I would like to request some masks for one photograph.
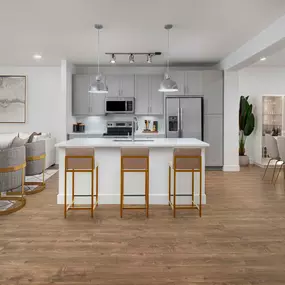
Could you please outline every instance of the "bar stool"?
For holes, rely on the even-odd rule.
[[[66,219],[67,211],[72,210],[90,210],[91,215],[92,219],[94,210],[98,204],[98,177],[99,179],[98,173],[99,167],[95,164],[94,149],[92,148],[81,149],[71,148],[66,148],[65,165],[65,171],[64,194],[64,216]],[[75,173],[91,173],[91,195],[76,195],[74,187],[75,183]],[[83,197],[81,196],[87,197],[86,196],[91,198],[91,205],[88,207],[79,207],[75,206],[75,198],[78,197]],[[68,205],[67,202],[67,173],[72,173],[72,203]],[[94,169],[96,169],[96,194],[95,196],[96,200],[94,204]]]
[[[137,210],[146,209],[146,217],[148,217],[149,205],[149,150],[146,148],[121,148],[121,185],[120,208],[120,215],[122,219],[124,209],[130,209]],[[137,194],[137,195],[133,194],[127,195],[124,194],[124,174],[127,172],[145,172],[145,193],[141,195]],[[145,196],[145,205],[139,206],[125,206],[123,198],[127,196]]]
[[[175,148],[173,154],[173,162],[170,162],[169,167],[169,204],[173,210],[173,216],[175,219],[176,213],[176,209],[198,209],[200,217],[202,216],[202,162],[201,151],[200,149],[180,148]],[[176,178],[177,172],[187,172],[192,173],[192,194],[176,194]],[[195,194],[195,173],[199,173],[200,182],[199,193],[199,205],[195,204],[194,198]],[[177,196],[183,196],[181,197],[191,196],[192,200],[191,205],[177,205],[176,200]],[[171,182],[172,170],[174,173],[174,194],[171,193]],[[172,196],[173,198],[173,204],[172,201]]]

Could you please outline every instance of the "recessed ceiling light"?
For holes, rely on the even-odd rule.
[[[40,54],[35,54],[34,53],[33,58],[37,60],[42,59],[42,55]]]
[[[262,57],[261,56],[260,61],[265,61],[266,59],[266,57]]]

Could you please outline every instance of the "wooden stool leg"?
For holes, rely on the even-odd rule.
[[[64,180],[64,218],[66,218],[67,204],[67,174],[66,169],[65,167]],[[66,158],[65,160],[65,166],[66,164]]]
[[[175,219],[176,215],[176,171],[174,168],[174,189],[173,204],[173,216]]]
[[[72,206],[74,206],[75,192],[74,188],[75,186],[75,174],[76,173],[72,172]],[[74,169],[73,170],[74,172]]]
[[[121,191],[120,195],[121,193],[120,198],[120,216],[122,219],[123,215],[123,203],[124,187],[124,176],[123,167],[122,169],[123,164],[122,157],[121,160],[121,185],[120,189],[121,187],[120,191],[121,189],[120,193]]]
[[[171,168],[169,165],[169,190],[168,188],[169,192],[168,190],[169,194],[168,192],[169,205],[171,205]]]
[[[149,176],[148,169],[145,173],[145,198],[146,202],[145,200],[146,208],[146,217],[148,217],[149,207]]]
[[[92,167],[91,176],[91,207],[90,211],[91,211],[90,213],[92,218],[93,218],[93,214],[94,202],[94,172],[93,167]],[[94,165],[94,161],[93,160],[95,159],[92,159],[92,166],[93,166]]]
[[[194,206],[194,193],[195,195],[194,188],[195,190],[194,186],[195,188],[194,180],[195,176],[194,178],[194,171],[192,168],[192,206]]]
[[[200,199],[199,212],[200,218],[202,215],[202,159],[200,156],[200,173],[199,171],[200,179],[200,189],[199,193]]]
[[[96,166],[96,206],[98,206],[98,199],[99,197],[98,198],[99,190],[98,192],[99,188],[99,166]]]

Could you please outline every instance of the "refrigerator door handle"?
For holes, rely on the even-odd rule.
[[[181,123],[180,120],[180,108],[177,109],[178,114],[177,119],[178,117],[178,138],[180,138]]]
[[[183,123],[183,110],[184,109],[180,108],[180,122],[181,136],[182,137]]]

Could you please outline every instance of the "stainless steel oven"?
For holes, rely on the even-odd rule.
[[[135,112],[135,98],[133,97],[106,97],[105,102],[105,112],[106,114],[110,113],[119,114],[131,114]]]

